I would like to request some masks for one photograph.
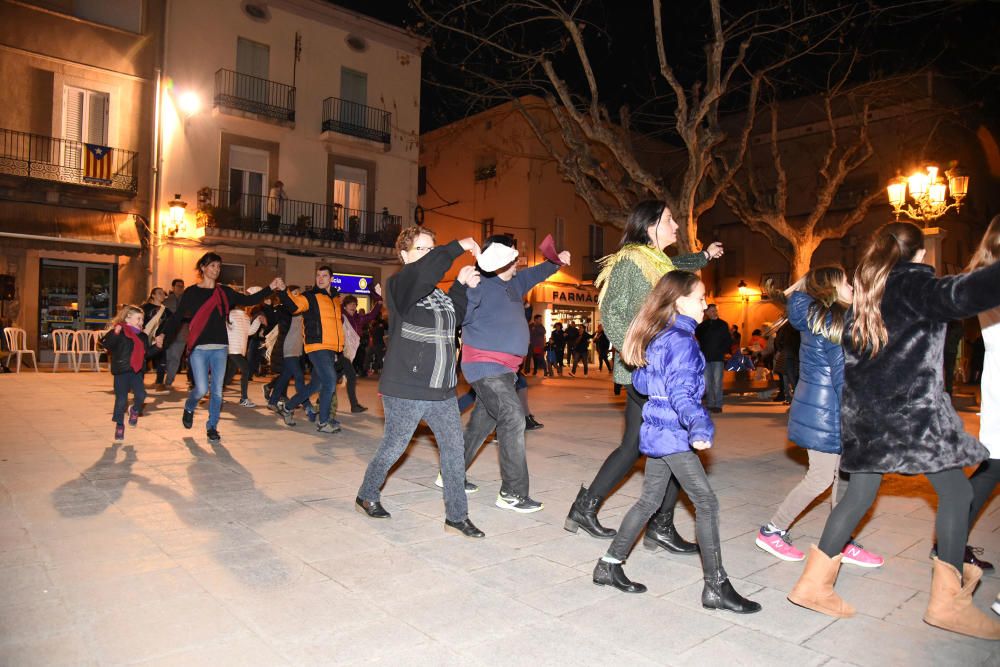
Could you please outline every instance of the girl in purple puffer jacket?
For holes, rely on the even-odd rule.
[[[596,565],[593,577],[594,584],[612,586],[628,593],[641,593],[647,590],[644,585],[629,580],[621,567],[648,518],[660,507],[671,475],[675,477],[696,507],[696,532],[704,573],[702,603],[705,608],[730,610],[739,613],[754,613],[761,609],[760,605],[739,595],[733,588],[722,565],[719,531],[718,502],[695,450],[711,448],[715,428],[703,404],[705,361],[694,335],[695,327],[703,320],[705,286],[695,274],[684,271],[670,271],[659,280],[627,331],[621,359],[627,364],[636,368],[632,376],[634,389],[647,396],[640,433],[640,451],[647,456],[644,481],[640,499],[627,513],[607,553]]]

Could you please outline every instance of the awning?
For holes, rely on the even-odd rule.
[[[0,245],[15,245],[23,247],[44,247],[85,252],[134,256],[140,254],[141,248],[137,224],[141,224],[132,214],[19,201],[0,201]]]

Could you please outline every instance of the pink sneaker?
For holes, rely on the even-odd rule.
[[[801,561],[805,558],[804,554],[793,546],[787,532],[782,530],[768,531],[766,526],[761,528],[755,541],[756,546],[782,560],[787,561]]]
[[[842,552],[842,562],[862,567],[871,568],[881,567],[884,563],[884,558],[866,550],[859,544],[851,540],[844,548]]]

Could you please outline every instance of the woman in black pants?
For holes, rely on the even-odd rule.
[[[909,223],[890,223],[876,232],[856,270],[853,312],[845,347],[845,380],[842,402],[842,470],[851,474],[849,489],[828,519],[818,548],[813,545],[803,574],[787,598],[794,603],[834,617],[851,617],[855,610],[832,590],[841,561],[841,550],[874,501],[885,473],[925,474],[939,496],[936,523],[939,556],[934,559],[930,601],[924,617],[925,622],[950,631],[990,639],[1000,639],[1000,622],[989,618],[971,604],[971,594],[983,573],[976,565],[962,564],[973,491],[962,470],[987,458],[988,452],[979,441],[967,434],[943,387],[942,354],[947,321],[966,318],[1000,305],[1000,262],[966,274],[936,278],[933,267],[920,263],[925,255],[922,230]]]
[[[602,269],[595,284],[601,287],[599,298],[601,317],[608,337],[617,350],[622,350],[627,329],[639,311],[654,285],[663,275],[675,269],[696,271],[724,253],[721,243],[712,243],[704,252],[670,258],[663,251],[676,241],[678,226],[665,202],[651,200],[638,203],[631,211],[617,252],[601,260]],[[625,414],[625,432],[620,445],[607,458],[589,488],[581,487],[564,524],[565,529],[575,533],[580,528],[596,538],[611,539],[616,535],[616,530],[604,528],[597,519],[597,510],[604,498],[624,479],[641,455],[639,449],[639,431],[642,424],[642,409],[647,399],[632,388],[630,371],[618,358],[613,373],[615,383],[626,387],[628,397]],[[698,550],[696,545],[683,539],[674,528],[673,513],[679,493],[678,481],[670,479],[661,508],[650,521],[643,544],[648,548],[662,547],[676,553],[693,553]]]

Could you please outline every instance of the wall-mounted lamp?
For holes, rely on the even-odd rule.
[[[167,231],[168,236],[172,237],[178,234],[183,234],[186,230],[185,214],[187,202],[180,200],[181,196],[178,192],[173,200],[168,203],[170,216]]]
[[[198,112],[201,106],[200,98],[194,91],[187,91],[180,94],[177,99],[178,107],[183,114],[188,118]]]

